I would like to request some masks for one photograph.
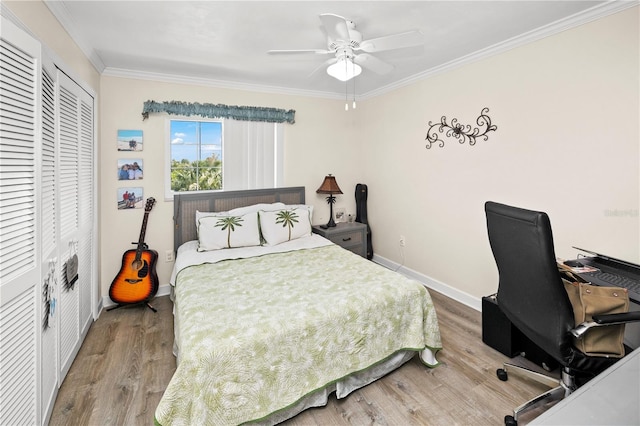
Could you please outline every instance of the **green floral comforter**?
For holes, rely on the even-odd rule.
[[[441,343],[435,310],[428,292],[422,285],[333,245],[323,247],[187,267],[179,273],[175,291],[176,344],[178,352],[178,367],[156,411],[156,423],[163,425],[218,425],[237,424],[262,419],[272,413],[290,406],[311,392],[324,387],[354,372],[363,370],[401,350],[440,349]]]

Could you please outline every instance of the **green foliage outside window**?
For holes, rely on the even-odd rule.
[[[171,160],[171,189],[176,192],[185,191],[212,190],[217,190],[222,189],[222,163],[215,155],[204,160],[194,161],[183,159],[181,161]]]
[[[182,192],[212,190],[223,190],[222,170],[223,150],[223,142],[222,121],[170,120],[170,175],[172,192]]]

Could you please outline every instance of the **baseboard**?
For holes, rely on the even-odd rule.
[[[477,298],[471,295],[425,275],[397,263],[376,254],[373,255],[373,261],[387,268],[398,272],[407,277],[415,280],[423,284],[428,288],[438,292],[478,311],[481,311],[481,298]]]
[[[98,312],[102,313],[102,309],[107,309],[117,305],[107,296],[103,296],[101,306]],[[171,285],[167,284],[165,285],[159,286],[158,290],[156,294],[156,297],[170,295],[170,286]]]
[[[98,304],[98,305],[95,309],[93,319],[95,320],[94,321],[98,319],[104,308],[104,302],[105,302],[104,298],[100,298]],[[107,300],[109,300],[110,302],[110,300],[107,296]]]

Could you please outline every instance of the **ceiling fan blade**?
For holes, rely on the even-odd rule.
[[[335,53],[331,51],[324,49],[308,49],[304,50],[270,50],[266,52],[269,54],[324,54]]]
[[[378,74],[386,74],[392,71],[394,67],[392,65],[385,62],[379,59],[374,56],[367,53],[363,53],[355,56],[354,61],[355,63]]]
[[[350,39],[349,32],[345,18],[338,15],[332,14],[330,13],[320,14],[320,18],[330,40],[332,42],[339,40],[349,42]]]
[[[418,46],[424,44],[423,33],[416,30],[377,38],[368,40],[363,40],[360,45],[356,50],[361,50],[369,53],[395,49]]]

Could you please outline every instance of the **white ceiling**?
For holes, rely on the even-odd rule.
[[[330,97],[344,96],[345,84],[327,75],[324,68],[312,74],[330,55],[268,55],[269,49],[326,49],[326,39],[319,17],[320,13],[334,13],[354,21],[357,29],[367,39],[413,30],[420,30],[424,37],[424,46],[376,53],[377,57],[393,65],[394,70],[382,76],[365,69],[355,80],[355,92],[362,97],[375,95],[466,61],[513,47],[620,10],[638,2],[576,1],[314,1],[46,1],[47,5],[100,72],[104,74],[198,82],[229,87]],[[349,82],[349,92],[353,93],[353,83]]]

